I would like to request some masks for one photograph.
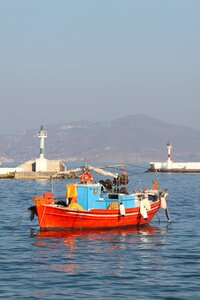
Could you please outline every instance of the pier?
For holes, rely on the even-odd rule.
[[[200,162],[173,162],[171,158],[171,153],[172,145],[169,143],[167,143],[167,161],[165,162],[149,162],[150,167],[149,167],[148,171],[153,172],[164,172],[183,173],[200,173]]]
[[[71,175],[69,174],[64,177],[60,175],[54,175],[60,172],[66,171],[66,167],[64,163],[60,160],[49,160],[45,158],[44,153],[44,148],[45,144],[44,142],[47,137],[47,132],[43,130],[43,126],[41,126],[40,130],[37,136],[40,140],[40,152],[39,150],[40,155],[39,158],[25,162],[15,168],[4,167],[0,167],[0,179],[35,179],[46,179],[51,178],[53,174],[54,176],[52,177],[57,178],[75,178],[76,175],[72,174]]]

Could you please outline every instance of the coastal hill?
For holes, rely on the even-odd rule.
[[[88,162],[136,162],[165,161],[167,157],[166,143],[169,142],[173,145],[172,152],[172,160],[177,161],[200,161],[200,130],[169,124],[157,119],[144,115],[132,115],[109,121],[97,122],[79,121],[81,122],[67,122],[62,124],[52,125],[47,125],[43,124],[45,130],[47,131],[48,137],[45,141],[45,157],[49,159],[60,159],[64,161],[75,161],[84,160]],[[0,162],[9,162],[7,161],[22,162],[39,157],[39,140],[37,137],[41,124],[38,124],[38,128],[29,130],[9,135],[4,135],[0,137]]]

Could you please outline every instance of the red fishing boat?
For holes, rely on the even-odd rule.
[[[38,218],[39,226],[41,230],[81,230],[123,228],[127,228],[149,223],[161,207],[165,210],[169,220],[166,202],[167,194],[167,190],[159,189],[156,179],[151,189],[145,189],[131,193],[128,192],[125,186],[129,180],[127,174],[124,172],[120,175],[116,173],[107,172],[107,171],[87,165],[82,168],[62,172],[62,174],[66,174],[79,171],[82,171],[79,183],[71,183],[67,184],[65,197],[61,200],[56,199],[52,192],[46,192],[41,196],[35,196],[33,199],[35,205],[30,207],[31,215],[32,220],[35,213]],[[98,172],[105,176],[112,176],[115,180],[108,179],[104,181],[94,182],[93,178],[92,171]]]

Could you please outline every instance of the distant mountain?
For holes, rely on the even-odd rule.
[[[65,161],[73,161],[84,160],[90,162],[137,162],[160,161],[165,161],[167,157],[166,143],[169,142],[173,145],[172,152],[172,159],[175,161],[200,161],[200,130],[196,130],[191,128],[164,123],[163,121],[144,115],[132,115],[110,121],[98,122],[90,122],[86,121],[74,122],[68,122],[61,124],[49,126],[45,124],[43,129],[47,131],[48,137],[45,141],[45,157],[49,159],[61,159]],[[0,141],[0,161],[9,161],[22,162],[39,157],[39,138],[36,137],[40,129],[40,123],[38,128],[22,132],[18,134],[1,136]]]

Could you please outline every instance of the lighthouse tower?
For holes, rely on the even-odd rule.
[[[47,161],[44,157],[44,141],[46,137],[47,139],[47,135],[46,131],[43,130],[43,126],[41,126],[38,136],[39,139],[40,137],[40,155],[39,159],[36,159],[36,172],[46,172],[47,170]]]
[[[172,147],[170,143],[167,143],[167,149],[168,155],[167,164],[166,165],[167,169],[171,169],[173,164],[172,160],[171,159],[171,149]]]

